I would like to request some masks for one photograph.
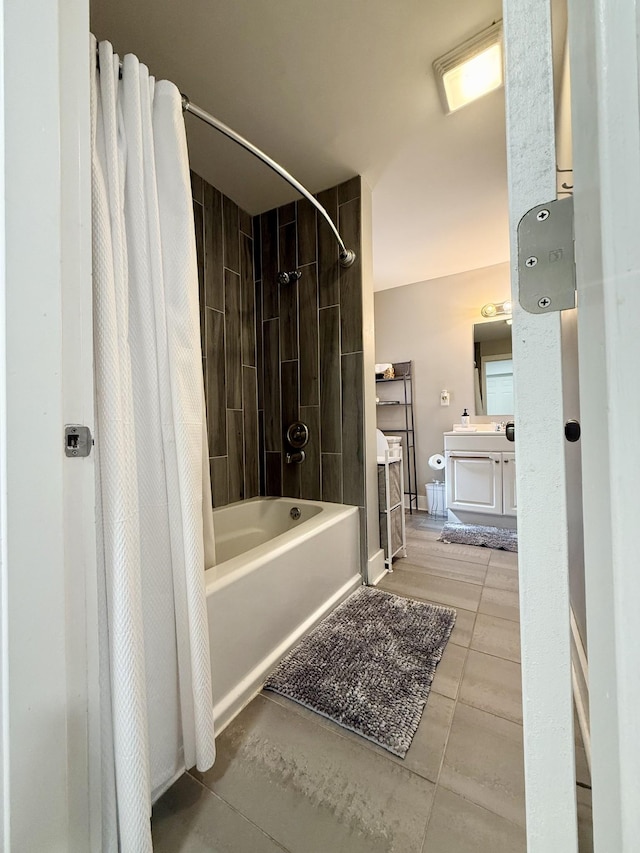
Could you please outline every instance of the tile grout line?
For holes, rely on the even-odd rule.
[[[351,730],[341,727],[339,723],[308,708],[314,715],[313,717],[305,714],[297,708],[306,708],[290,698],[291,706],[280,703],[269,694],[280,695],[274,691],[263,691],[256,695],[262,697],[285,711],[290,711],[302,719],[359,748],[384,760],[400,770],[430,784],[435,787],[437,783],[399,762],[404,761],[398,756],[394,757],[400,761],[392,759],[393,754],[380,745]],[[349,734],[342,734],[343,730]]]
[[[439,554],[431,554],[417,553],[414,551],[411,555],[411,549],[414,544],[408,536],[407,547],[408,553],[407,557],[402,557],[397,564],[398,568],[402,568],[405,563],[407,566],[407,570],[410,571],[414,568],[421,569],[431,569],[430,565],[423,565],[412,560],[419,560],[426,564],[430,561],[435,561],[455,566],[462,564],[466,567],[475,567],[479,570],[485,570],[489,567],[485,564],[461,558],[455,558],[445,557]],[[478,583],[475,581],[462,581],[465,582]],[[484,578],[480,583],[484,585],[485,581]],[[486,571],[483,572],[486,579]]]
[[[456,694],[454,702],[453,712],[445,743],[430,810],[425,829],[421,849],[423,853],[427,853],[425,846],[430,823],[434,812],[435,801],[439,787],[448,790],[440,781],[446,757],[456,712],[459,704],[467,707],[471,707],[460,698],[462,685],[466,672],[471,650],[475,651],[479,654],[488,654],[472,648],[473,640],[481,605],[484,588],[491,589],[495,587],[488,587],[486,583],[491,565],[491,555],[485,566],[484,579],[481,585],[481,593],[478,608],[474,611],[470,611],[474,614],[469,645],[465,646],[464,663],[457,684]],[[475,805],[515,826],[521,827],[519,825],[477,803],[465,797],[462,797]],[[493,714],[497,717],[521,726],[522,724],[496,714]],[[509,660],[504,658],[501,658],[496,655],[488,655],[500,660]],[[424,573],[430,574],[435,577],[440,577],[428,571]],[[507,621],[515,621],[518,625],[520,620],[504,620]],[[450,792],[458,796],[462,796],[456,792]],[[458,581],[465,583],[471,583],[468,581]],[[509,661],[519,665],[519,663],[513,661]],[[495,568],[504,568],[502,567],[492,566]],[[463,559],[459,562],[466,562]],[[449,559],[444,557],[441,559]],[[475,586],[478,584],[471,584]]]
[[[437,788],[441,788],[449,793],[454,795],[479,808],[515,827],[521,830],[525,831],[525,826],[514,821],[492,810],[485,805],[478,803],[466,796],[445,786],[444,784],[438,783]],[[423,851],[423,853],[428,853],[428,851]]]
[[[452,717],[443,751],[442,758],[438,774],[431,807],[429,817],[425,829],[422,846],[422,853],[428,853],[425,849],[426,838],[433,813],[436,796],[439,788],[450,790],[446,786],[442,785],[440,781],[442,771],[445,761],[457,708],[459,704],[469,707],[476,707],[470,706],[460,698],[460,694],[462,685],[466,671],[470,652],[472,648],[473,637],[475,630],[479,610],[475,610],[473,625],[471,631],[471,639],[468,647],[466,647],[466,654],[458,683]],[[453,791],[450,792],[465,799],[477,806],[484,809],[488,812],[497,816],[515,826],[521,826],[512,821],[475,802]],[[496,714],[492,715],[506,720],[522,727],[521,722],[520,724]],[[485,574],[485,583],[490,563],[490,559],[487,565],[487,570]],[[485,588],[483,583],[483,590]],[[484,652],[477,652],[482,654]]]
[[[470,645],[468,648],[473,651],[479,654],[482,654],[495,659],[505,661],[516,665],[521,666],[521,661],[515,661],[510,658],[502,657],[499,655],[490,653],[480,649],[475,648]],[[484,615],[483,613],[479,615]]]
[[[463,580],[459,578],[444,574],[438,574],[436,571],[426,567],[415,567],[421,570],[415,574],[424,574],[444,580],[448,580],[460,583],[466,583],[471,586],[484,588],[482,582],[479,582],[467,580]],[[393,571],[407,571],[411,573],[412,569],[404,568],[401,566],[395,566]],[[461,608],[465,610],[470,608]]]
[[[438,540],[422,539],[421,537],[418,541],[414,541],[419,538],[413,533],[409,532],[407,535],[407,545],[414,547],[414,556],[418,559],[422,559],[426,560],[430,559],[443,561],[447,563],[463,563],[484,568],[487,571],[489,567],[489,561],[469,559],[469,555],[448,555],[444,553],[437,547],[433,553],[433,546]],[[411,560],[411,556],[403,559]]]
[[[523,723],[520,721],[514,720],[510,717],[507,717],[502,714],[474,705],[467,701],[461,698],[456,701],[456,705],[459,703],[467,707],[506,721],[523,728]]]
[[[236,814],[245,820],[252,826],[256,828],[260,833],[271,840],[285,853],[291,853],[290,849],[286,847],[269,833],[262,827],[251,819],[230,802],[218,793],[209,788],[202,780],[192,774],[188,769],[186,773],[202,788],[208,793],[215,797],[224,803]]]
[[[437,774],[436,779],[431,806],[425,827],[421,849],[422,853],[427,853],[425,847],[427,835],[432,817],[434,812],[435,802],[440,782],[442,771],[445,761],[459,699],[460,691],[465,672],[470,649],[470,643],[466,648],[463,665],[457,683],[453,709],[444,744],[440,763]],[[475,623],[477,615],[477,611],[475,612],[470,641],[471,642],[475,628]]]
[[[434,812],[436,796],[438,789],[438,784],[435,782],[432,794],[431,802],[425,825],[424,832],[422,836],[422,842],[420,848],[421,853],[428,853],[425,847],[428,830]],[[440,770],[438,774],[439,777]],[[444,751],[443,756],[444,758]]]

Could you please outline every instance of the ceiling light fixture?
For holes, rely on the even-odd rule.
[[[489,27],[438,59],[433,64],[443,106],[445,113],[450,114],[471,102],[503,86],[502,29],[502,21],[497,21]]]
[[[501,315],[512,314],[512,301],[505,301],[498,303],[489,303],[483,306],[481,310],[481,316],[488,318],[492,318]]]

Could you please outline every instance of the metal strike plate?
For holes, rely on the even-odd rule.
[[[65,444],[65,456],[73,458],[89,456],[93,444],[93,440],[89,428],[85,426],[72,424],[65,426],[64,440]]]
[[[533,208],[524,215],[518,226],[519,303],[529,313],[540,314],[574,308],[576,287],[573,216],[573,196],[568,196]]]

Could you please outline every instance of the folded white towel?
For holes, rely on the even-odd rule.
[[[375,373],[383,373],[388,369],[392,368],[392,363],[384,363],[382,364],[375,364]]]

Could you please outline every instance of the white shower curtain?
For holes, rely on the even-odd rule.
[[[187,151],[180,95],[173,83],[155,81],[133,55],[125,56],[122,79],[110,44],[99,44],[99,67],[92,76],[92,184],[96,450],[98,461],[98,510],[103,808],[103,852],[141,853],[152,850],[149,820],[151,803],[186,767],[209,768],[215,757],[209,642],[204,584],[205,559],[212,561],[212,542],[203,538],[213,533],[205,424],[195,243]],[[91,39],[92,58],[97,44]]]

